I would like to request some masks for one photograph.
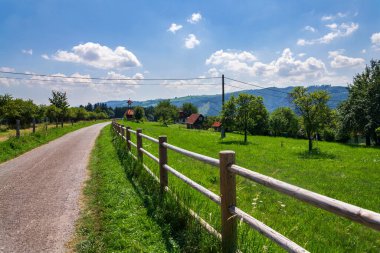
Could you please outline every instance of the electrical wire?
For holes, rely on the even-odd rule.
[[[63,76],[53,75],[43,74],[25,73],[21,72],[5,71],[0,71],[0,73],[7,74],[17,75],[32,76],[47,77],[56,78],[83,79],[95,80],[116,81],[125,81],[130,80],[139,81],[143,80],[150,81],[166,81],[197,80],[206,80],[215,79],[219,79],[222,77],[203,77],[183,78],[146,78],[140,79],[142,78],[110,78],[90,77],[75,77]]]
[[[168,86],[175,86],[173,85],[180,86],[184,86],[188,85],[193,86],[204,86],[208,85],[213,86],[219,85],[221,84],[211,83],[138,83],[134,84],[130,83],[123,83],[117,82],[119,83],[111,82],[94,82],[94,84],[117,84],[131,86],[148,86],[153,85],[153,86],[157,85]],[[56,80],[36,79],[21,78],[13,77],[8,77],[0,76],[0,79],[15,80],[31,81],[42,82],[58,83],[67,84],[89,84],[92,82],[82,82],[78,81],[72,82],[61,80]],[[139,81],[143,81],[146,79],[139,79]]]

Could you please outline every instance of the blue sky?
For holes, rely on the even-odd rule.
[[[74,78],[57,78],[0,74],[0,76],[24,78],[29,80],[0,79],[0,94],[9,93],[16,97],[33,99],[37,103],[46,103],[52,89],[67,91],[71,105],[102,101],[124,99],[141,100],[191,95],[220,93],[219,79],[187,81],[147,81],[142,79],[157,78],[214,77],[223,75],[266,87],[274,86],[278,87],[321,84],[346,85],[351,82],[354,74],[359,73],[371,59],[380,59],[380,1],[185,1],[62,1],[48,0],[42,1],[0,0],[0,70],[5,71],[65,76]],[[228,81],[227,91],[253,88],[246,85]],[[97,77],[108,79],[136,78],[140,80],[128,81],[97,81],[86,78]],[[146,86],[147,82],[157,84]]]

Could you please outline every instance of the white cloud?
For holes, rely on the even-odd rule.
[[[195,24],[199,22],[202,18],[202,15],[199,13],[193,13],[189,19],[187,19],[187,22],[192,23],[190,24]]]
[[[22,49],[21,53],[22,52],[24,54],[33,55],[33,50],[31,49],[25,50],[27,49]]]
[[[334,68],[343,68],[350,67],[363,66],[365,62],[366,61],[362,58],[353,58],[343,55],[343,50],[340,50],[336,51],[330,51],[328,52],[330,60],[331,58],[332,60],[330,63],[331,67]]]
[[[47,54],[43,54],[40,56],[44,59],[49,60],[50,58]]]
[[[313,57],[309,57],[303,61],[295,59],[290,49],[287,47],[277,59],[268,63],[259,62],[254,55],[244,51],[229,51],[225,52],[221,50],[215,52],[205,61],[206,65],[218,66],[220,72],[229,71],[238,74],[247,74],[256,77],[268,77],[273,80],[290,81],[303,81],[321,78],[326,72],[325,64],[320,60]]]
[[[74,46],[70,52],[62,50],[58,50],[51,58],[58,61],[67,62],[79,63],[101,69],[120,69],[141,66],[141,64],[135,55],[124,47],[120,46],[117,47],[113,50],[107,46],[103,46],[97,43],[87,42],[87,43]]]
[[[322,16],[321,20],[324,21],[329,21],[334,20],[338,18],[343,18],[348,16],[349,14],[350,13],[346,13],[338,12],[337,14],[333,15],[328,15]]]
[[[305,26],[304,29],[305,31],[309,31],[314,33],[315,31],[316,33],[316,29],[314,27],[310,26]]]
[[[306,53],[299,53],[298,56],[301,57],[302,57],[306,56]]]
[[[380,32],[378,33],[373,33],[371,37],[371,39],[372,45],[375,50],[380,50]]]
[[[15,69],[10,67],[0,67],[0,71],[9,72],[15,72]]]
[[[177,32],[175,31],[177,31],[183,28],[183,27],[182,25],[178,25],[174,23],[173,22],[167,31],[169,31],[173,33],[173,34]]]
[[[350,35],[360,28],[358,23],[342,23],[338,25],[334,23],[332,24],[326,25],[331,31],[323,36],[317,39],[310,40],[300,39],[297,41],[297,45],[301,46],[317,44],[328,44],[332,42],[335,39],[342,37],[346,37]]]
[[[361,52],[361,53],[365,54],[366,53],[366,49],[362,49]]]
[[[191,49],[200,44],[200,42],[196,37],[194,34],[189,34],[187,38],[185,40],[185,47],[189,49]]]
[[[223,50],[219,50],[215,52],[206,60],[206,65],[216,65],[225,64],[229,62],[235,61],[248,62],[252,62],[257,61],[257,57],[250,52],[244,51],[237,51],[229,50],[225,51]]]

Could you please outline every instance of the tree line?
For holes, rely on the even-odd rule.
[[[20,120],[21,126],[25,128],[29,127],[34,120],[37,122],[49,122],[63,125],[63,123],[68,121],[75,122],[82,120],[106,119],[114,114],[109,115],[109,108],[104,108],[105,104],[96,104],[89,109],[84,106],[74,107],[70,107],[66,92],[52,91],[51,97],[49,99],[50,105],[37,105],[31,100],[26,100],[18,98],[13,98],[10,94],[0,95],[0,123],[5,126],[1,130],[5,130],[9,128],[14,128],[16,124],[16,120]]]

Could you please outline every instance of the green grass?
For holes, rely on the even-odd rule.
[[[228,133],[224,140],[219,139],[220,133],[185,129],[181,126],[175,125],[163,127],[157,123],[138,123],[127,122],[133,129],[142,128],[144,133],[154,137],[161,135],[168,135],[168,142],[183,148],[216,158],[220,150],[235,150],[237,164],[247,168],[301,187],[356,205],[375,211],[380,213],[380,149],[346,145],[337,143],[321,142],[316,143],[317,149],[311,154],[307,152],[307,141],[281,137],[249,136],[247,145],[242,143],[243,135]],[[364,226],[319,209],[284,195],[242,178],[238,177],[237,184],[237,201],[239,207],[312,252],[380,252],[380,233]],[[219,177],[218,170],[209,166],[169,151],[169,165],[216,193],[219,194]],[[169,175],[169,187],[176,189],[192,208],[216,228],[220,231],[220,212],[218,206],[171,175]],[[245,224],[239,223],[239,248],[244,252],[282,252],[279,247],[258,233],[249,229]],[[158,157],[158,149],[157,145],[145,139],[143,147]],[[144,162],[158,175],[158,166],[145,155]]]
[[[202,229],[189,218],[186,211],[178,207],[171,197],[160,193],[158,184],[148,175],[144,172],[138,164],[132,161],[126,153],[125,143],[114,137],[110,132],[110,127],[106,127],[102,131],[91,154],[90,167],[90,178],[87,182],[84,191],[85,207],[82,211],[80,219],[77,226],[76,251],[83,252],[213,252],[217,246],[212,242],[213,238],[205,233]]]
[[[26,133],[18,139],[13,136],[6,140],[0,142],[0,163],[9,160],[18,156],[30,150],[39,146],[62,136],[67,133],[74,131],[78,129],[92,125],[103,121],[83,121],[76,123],[72,126],[71,124],[65,124],[63,128],[59,126],[58,128],[52,127],[54,128],[49,127],[48,131],[46,133],[41,127],[34,133]]]

